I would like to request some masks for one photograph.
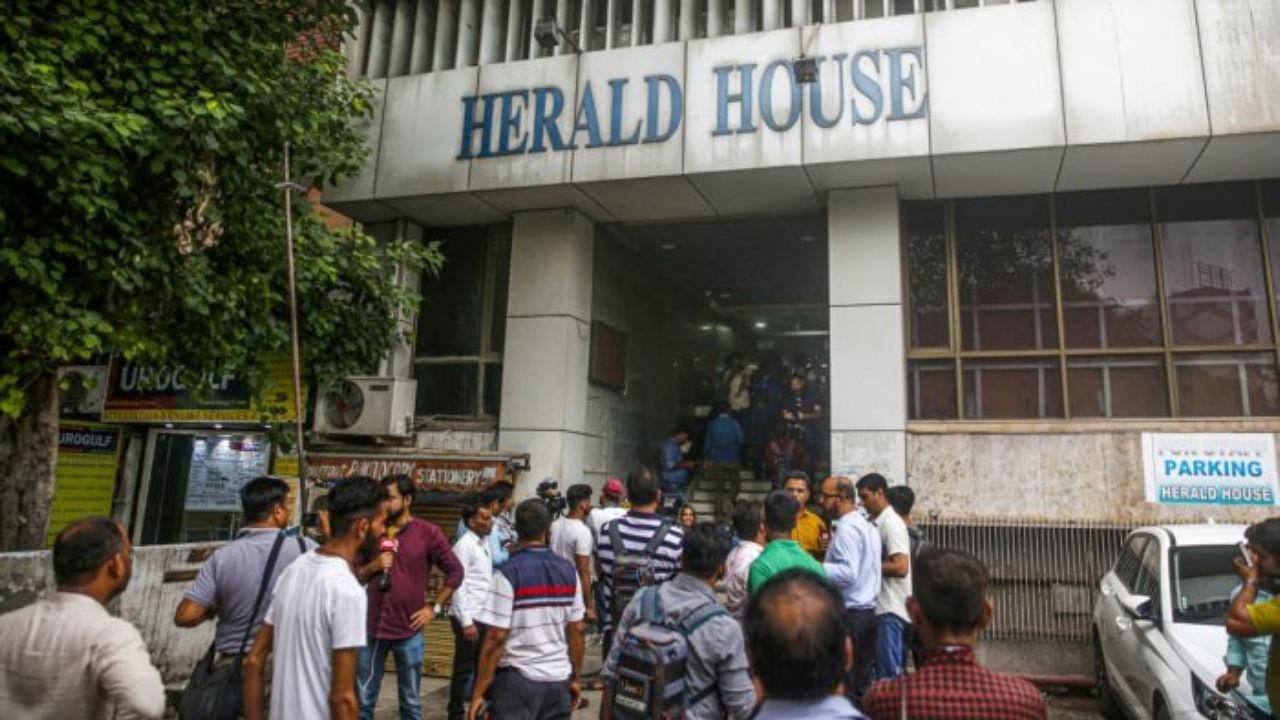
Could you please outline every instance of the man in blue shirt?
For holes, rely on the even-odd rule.
[[[823,508],[835,519],[831,541],[826,553],[824,567],[830,580],[842,597],[846,621],[853,645],[853,662],[845,682],[846,696],[857,705],[869,682],[871,666],[876,644],[876,626],[875,609],[881,581],[881,542],[879,532],[857,509],[855,485],[849,477],[833,476],[823,481],[820,498]]]
[[[685,460],[682,446],[689,442],[690,432],[686,426],[677,426],[670,437],[662,443],[659,452],[660,469],[659,478],[664,504],[668,503],[673,507],[678,507],[683,504],[685,493],[689,483],[690,469],[694,466],[693,462]]]
[[[740,481],[740,462],[745,433],[740,424],[732,415],[729,403],[721,401],[713,407],[713,420],[708,424],[703,445],[703,456],[706,463],[705,477],[709,488],[714,494],[715,512],[719,518],[727,518],[732,510],[732,504],[737,495]]]

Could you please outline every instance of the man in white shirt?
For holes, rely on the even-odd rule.
[[[290,720],[294,718],[332,718],[336,720],[354,720],[360,711],[355,685],[359,651],[366,643],[367,597],[351,569],[357,555],[371,556],[377,552],[386,517],[387,490],[373,478],[354,476],[338,481],[327,495],[330,534],[324,545],[293,562],[280,576],[274,590],[272,602],[244,667],[244,717],[248,720],[261,720],[263,713],[263,672],[268,656],[274,654],[270,720]]]
[[[453,546],[453,552],[464,568],[464,581],[452,597],[451,624],[455,640],[453,667],[447,715],[448,720],[461,720],[465,717],[464,704],[469,697],[479,648],[483,640],[483,626],[475,620],[487,601],[493,573],[492,555],[487,538],[493,528],[493,518],[489,507],[477,502],[464,509],[462,519],[467,530]]]
[[[726,607],[735,618],[741,620],[745,612],[748,595],[747,589],[751,565],[762,552],[765,539],[765,526],[763,520],[763,506],[760,502],[750,501],[741,501],[735,508],[732,521],[739,542],[727,556],[724,583],[726,598]]]
[[[591,529],[594,540],[598,543],[602,527],[607,523],[626,514],[627,509],[621,506],[626,493],[622,482],[618,478],[612,477],[606,481],[601,492],[599,505],[590,510],[587,517],[587,523]]]
[[[596,614],[590,597],[591,587],[592,559],[595,545],[593,533],[584,520],[591,508],[592,487],[585,484],[575,484],[566,490],[567,514],[555,520],[550,530],[550,547],[555,554],[573,563],[577,571],[583,595],[586,623],[596,622]]]
[[[130,623],[110,615],[104,605],[124,591],[130,580],[132,564],[130,543],[119,523],[106,518],[87,518],[70,523],[54,540],[53,563],[58,590],[53,596],[0,617],[0,717],[30,720],[69,720],[73,718],[162,718],[165,708],[164,687],[140,633]]]
[[[478,618],[487,626],[468,718],[476,720],[487,694],[492,704],[492,717],[501,720],[568,720],[581,699],[580,673],[583,653],[584,606],[576,568],[545,546],[552,517],[544,502],[530,498],[517,506],[515,525],[519,543],[507,563],[494,574],[489,600]]]
[[[905,524],[890,505],[887,498],[888,484],[885,478],[877,473],[869,473],[857,481],[857,494],[880,534],[882,551],[881,573],[882,580],[876,603],[876,646],[875,679],[895,678],[902,674],[904,666],[904,631],[910,620],[905,603],[911,592],[910,536]]]

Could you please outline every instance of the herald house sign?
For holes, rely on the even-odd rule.
[[[835,85],[826,82],[798,83],[790,59],[714,66],[708,79],[716,98],[716,116],[710,126],[685,130],[715,136],[787,131],[796,125],[806,111],[817,128],[828,129],[842,123],[853,126],[927,118],[928,100],[924,80],[924,54],[920,45],[815,56],[821,76],[836,77]],[[677,134],[684,120],[685,90],[677,78],[669,74],[648,74],[636,78],[618,77],[601,84],[584,83],[572,104],[561,87],[548,85],[464,96],[461,101],[462,127],[458,160],[666,142]],[[640,111],[626,107],[626,90],[633,81],[644,87],[645,107]],[[574,122],[566,134],[559,120],[569,112]],[[824,99],[823,92],[836,94],[834,99]],[[609,119],[607,125],[600,122],[602,113]]]

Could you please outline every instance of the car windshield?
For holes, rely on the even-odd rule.
[[[1233,561],[1240,554],[1236,545],[1216,545],[1212,546],[1196,546],[1175,548],[1172,552],[1170,562],[1172,577],[1173,606],[1174,622],[1213,625],[1224,625],[1226,613],[1229,607],[1232,591],[1241,583],[1234,570]]]

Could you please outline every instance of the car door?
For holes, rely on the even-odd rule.
[[[1132,621],[1127,632],[1133,639],[1136,649],[1134,673],[1128,684],[1136,696],[1140,698],[1143,709],[1148,710],[1153,698],[1158,678],[1168,675],[1168,658],[1172,657],[1173,651],[1164,634],[1164,622],[1169,621],[1163,606],[1163,591],[1167,586],[1164,567],[1166,552],[1161,542],[1153,537],[1143,549],[1139,564],[1139,569],[1133,588],[1133,594],[1150,597],[1152,610],[1155,621]]]
[[[1144,551],[1149,544],[1159,545],[1149,534],[1135,533],[1128,538],[1111,572],[1102,581],[1098,623],[1099,634],[1115,692],[1130,709],[1143,714],[1141,696],[1134,690],[1133,681],[1143,664],[1137,637],[1131,632],[1133,622],[1121,603],[1134,593]]]

